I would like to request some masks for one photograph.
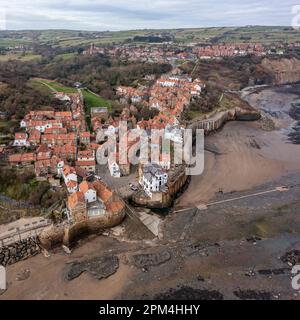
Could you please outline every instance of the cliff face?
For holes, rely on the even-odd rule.
[[[294,83],[300,81],[300,60],[293,58],[288,59],[288,58],[277,59],[275,60],[267,58],[266,58],[262,60],[262,66],[272,75],[274,80],[273,79],[275,85],[281,84]]]
[[[238,57],[230,59],[225,59],[218,61],[214,60],[210,61],[202,61],[198,63],[194,76],[204,80],[203,82],[215,84],[223,90],[239,90],[248,86],[267,84],[281,84],[292,83],[300,81],[300,59],[293,57],[268,57],[262,58],[245,56],[247,57]]]

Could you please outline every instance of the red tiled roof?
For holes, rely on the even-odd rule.
[[[92,184],[93,183],[86,182],[88,181],[83,181],[79,186],[79,190],[84,193],[85,193],[90,189],[95,190]]]
[[[84,160],[78,160],[80,161],[76,161],[76,166],[80,166],[78,167],[85,166],[94,166],[96,165],[96,161]]]
[[[77,186],[77,182],[72,180],[68,182],[67,185],[68,188],[75,188]]]
[[[80,138],[90,138],[91,134],[88,132],[81,132],[80,134]]]
[[[73,209],[79,204],[85,204],[85,198],[83,193],[79,191],[74,193],[68,197],[68,205],[69,209]]]
[[[36,155],[33,153],[29,153],[25,154],[14,154],[9,156],[9,162],[14,163],[30,162],[34,162],[36,159]]]
[[[15,133],[15,140],[26,140],[27,138],[27,134],[25,133]]]
[[[107,189],[109,188],[105,186],[105,184],[99,181],[94,181],[93,184],[93,186],[95,189],[99,198],[105,203],[111,198],[113,194],[111,190]]]

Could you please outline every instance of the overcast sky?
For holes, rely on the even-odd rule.
[[[292,7],[300,4],[300,0],[183,0],[65,0],[61,1],[55,0],[0,0],[0,21],[5,15],[6,29],[56,29],[99,30],[118,30],[152,28],[175,28],[221,26],[262,25],[291,25],[292,17]]]

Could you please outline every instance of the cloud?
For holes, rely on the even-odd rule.
[[[270,0],[249,0],[245,3],[238,0],[230,0],[226,1],[216,0],[122,0],[66,0],[62,1],[54,0],[42,0],[37,2],[33,0],[1,0],[4,4],[6,15],[6,25],[8,29],[57,29],[61,28],[87,30],[119,30],[153,28],[176,28],[193,27],[253,25],[257,24],[266,25],[290,25],[292,20],[291,7],[297,5],[297,0]]]

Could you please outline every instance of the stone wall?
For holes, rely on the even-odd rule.
[[[90,220],[80,222],[65,228],[64,233],[63,240],[63,244],[69,247],[81,238],[82,238],[88,235],[102,233],[105,229],[114,227],[120,224],[124,220],[125,216],[125,208],[123,210],[117,213],[109,213],[102,217],[89,219]]]
[[[75,223],[70,226],[68,224],[64,225],[56,226],[52,226],[45,229],[43,231],[39,236],[40,242],[43,248],[49,250],[55,247],[63,244],[68,247],[75,243],[80,239],[88,235],[102,233],[105,229],[113,227],[121,223],[125,217],[125,209],[117,213],[107,213],[105,216],[84,221]]]
[[[235,120],[244,121],[254,121],[260,119],[261,115],[259,111],[252,108],[247,110],[240,108],[234,108],[227,111],[220,112],[209,118],[204,120],[195,121],[188,127],[194,130],[197,129],[204,129],[205,134],[216,131],[222,128],[225,123],[229,121]]]
[[[62,244],[63,242],[64,235],[65,231],[65,227],[64,225],[60,225],[56,226],[52,225],[44,229],[39,236],[40,244],[41,242],[42,247],[48,250],[49,250]]]
[[[40,253],[41,252],[41,248],[39,239],[35,237],[32,237],[25,240],[18,241],[13,244],[6,246],[0,247],[0,265],[7,266],[36,255]]]

